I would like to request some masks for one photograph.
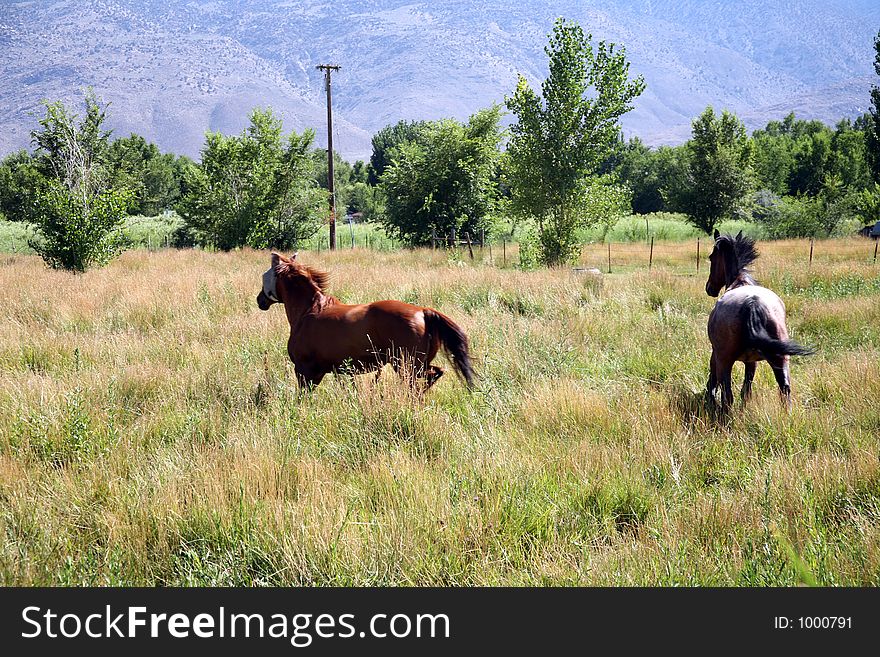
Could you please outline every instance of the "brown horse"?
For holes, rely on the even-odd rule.
[[[441,344],[469,388],[474,383],[467,338],[461,328],[445,315],[435,310],[392,300],[352,305],[343,304],[325,292],[328,280],[326,273],[295,262],[296,254],[289,258],[273,253],[271,257],[271,267],[263,275],[263,287],[257,297],[258,308],[265,311],[274,303],[283,303],[291,330],[287,348],[300,386],[316,386],[327,373],[341,371],[354,374],[378,370],[390,363],[398,372],[412,374],[411,381],[422,380],[426,390],[443,375],[443,369],[431,364]]]
[[[784,403],[789,407],[791,389],[789,371],[790,355],[808,355],[814,351],[789,340],[786,324],[785,306],[780,298],[769,289],[759,286],[746,269],[758,256],[753,239],[742,236],[742,230],[736,237],[721,235],[716,229],[714,248],[710,256],[711,267],[705,290],[709,296],[717,297],[722,287],[728,288],[713,308],[708,321],[708,334],[712,347],[707,393],[707,400],[714,405],[716,389],[721,385],[722,409],[727,410],[732,403],[731,375],[734,362],[741,361],[745,366],[745,376],[741,392],[744,403],[750,395],[757,362],[765,359],[772,368]]]

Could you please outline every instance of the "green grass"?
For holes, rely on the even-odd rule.
[[[817,349],[817,355],[792,361],[794,408],[783,411],[769,367],[759,365],[752,402],[721,419],[702,400],[709,353],[705,329],[712,303],[693,267],[692,243],[667,243],[652,272],[634,264],[598,279],[563,269],[523,272],[427,251],[301,251],[300,259],[331,271],[333,292],[349,303],[397,297],[438,308],[458,321],[470,337],[479,384],[471,394],[450,372],[421,400],[392,376],[329,377],[311,394],[297,391],[286,349],[288,326],[280,308],[259,312],[254,300],[269,255],[247,250],[225,254],[188,250],[132,251],[104,269],[76,275],[48,270],[35,256],[9,255],[0,260],[0,583],[7,585],[109,584],[126,585],[879,585],[880,570],[880,289],[861,240],[817,241],[812,267],[806,267],[807,242],[763,242],[754,275],[786,300],[792,337]]]
[[[33,230],[29,225],[4,220],[0,220],[0,252],[13,254],[16,253],[33,253],[27,242],[34,236]]]

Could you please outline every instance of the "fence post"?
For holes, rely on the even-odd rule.
[[[697,241],[696,262],[696,269],[697,273],[699,273],[700,265],[700,239],[698,236]]]
[[[649,263],[649,272],[652,268],[653,252],[654,240],[654,239],[655,238],[651,237],[650,242]]]
[[[436,251],[436,227],[432,227],[432,231],[431,240],[432,251]]]
[[[494,261],[492,253],[492,249],[491,240],[488,245],[488,249],[490,262],[490,266],[494,266]]]
[[[456,229],[454,225],[453,225],[450,232],[450,238],[451,242],[450,246],[456,250],[457,252],[457,242]]]
[[[506,267],[507,262],[506,255],[506,237],[504,237],[502,242],[503,252],[503,267],[507,268]]]
[[[466,232],[465,235],[467,242],[467,243],[469,250],[469,256],[472,261],[474,259],[474,255],[472,247],[472,242],[471,237],[469,232]]]
[[[814,243],[814,238],[810,237],[810,250],[808,268],[811,268],[812,261],[813,257]]]
[[[483,250],[485,243],[485,229],[481,229],[480,238],[480,251],[481,259],[482,261]]]
[[[607,245],[608,251],[608,274],[612,273],[611,264],[611,242],[609,241]]]
[[[878,246],[880,246],[880,240],[875,240],[875,245],[873,261],[875,265],[877,261],[878,250]]]
[[[649,235],[649,226],[648,219],[647,215],[645,215],[646,233],[646,240],[648,239]]]

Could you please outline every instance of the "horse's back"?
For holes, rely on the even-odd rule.
[[[726,291],[716,303],[710,315],[707,329],[709,339],[715,349],[735,353],[738,360],[751,361],[764,359],[758,352],[745,351],[743,346],[747,340],[746,315],[754,307],[760,308],[762,316],[766,318],[766,326],[769,334],[778,339],[787,339],[784,302],[773,291],[758,285],[746,285]]]
[[[341,362],[348,359],[356,361],[373,361],[379,354],[398,350],[428,352],[429,345],[425,343],[425,325],[423,309],[400,301],[387,300],[363,304],[334,304],[326,307],[319,313],[304,321],[293,341],[293,349],[305,357],[328,363]]]

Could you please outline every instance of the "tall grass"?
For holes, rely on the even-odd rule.
[[[48,270],[35,256],[5,256],[0,264],[0,583],[8,584],[277,585],[696,584],[715,585],[880,585],[880,270],[864,255],[862,241],[843,240],[818,243],[812,267],[806,268],[805,242],[763,243],[754,275],[785,298],[793,337],[817,349],[818,355],[792,363],[795,407],[787,414],[778,402],[770,368],[759,366],[753,402],[722,420],[702,402],[709,352],[704,326],[713,301],[704,294],[705,266],[697,277],[690,242],[673,248],[648,271],[637,263],[599,279],[563,269],[523,272],[441,252],[301,251],[300,259],[331,271],[333,292],[348,303],[393,297],[438,308],[458,321],[469,335],[479,381],[473,394],[450,374],[420,400],[393,376],[329,377],[313,393],[298,392],[286,352],[288,325],[279,308],[260,313],[254,302],[268,254],[248,251],[221,254],[191,251],[128,252],[109,267],[77,276]]]

